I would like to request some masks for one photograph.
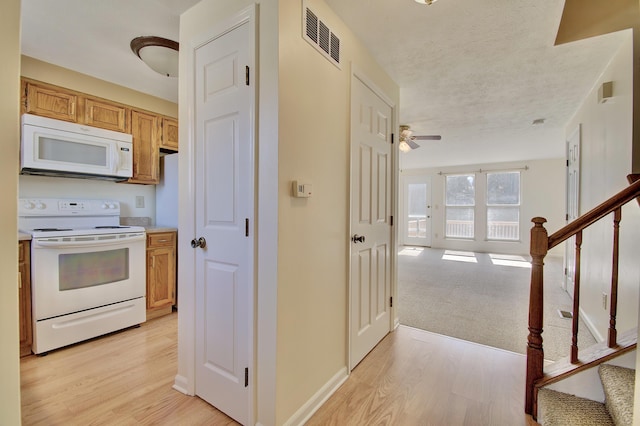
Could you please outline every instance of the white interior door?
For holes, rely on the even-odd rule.
[[[567,172],[566,207],[567,213],[566,217],[567,223],[571,222],[579,217],[580,170],[580,155],[581,133],[581,128],[579,125],[567,142]],[[572,297],[574,292],[575,258],[575,237],[572,237],[565,242],[565,273],[564,288]]]
[[[252,385],[251,376],[253,341],[253,280],[254,154],[254,138],[253,109],[255,92],[246,75],[254,70],[253,59],[254,21],[247,21],[196,49],[195,54],[195,208],[196,238],[203,237],[207,244],[196,248],[196,321],[195,330],[196,394],[242,424],[250,423]]]
[[[391,325],[390,299],[391,295],[391,200],[392,146],[391,142],[392,124],[392,107],[354,75],[351,92],[351,249],[350,342],[350,366],[352,370],[376,344],[389,332]]]
[[[402,241],[404,245],[427,246],[431,246],[431,184],[429,176],[403,176],[403,234]]]

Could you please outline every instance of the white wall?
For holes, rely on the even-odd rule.
[[[384,72],[349,29],[322,0],[310,0],[307,5],[341,38],[341,69],[337,68],[311,46],[302,36],[302,1],[281,0],[279,14],[280,136],[279,165],[278,296],[277,425],[286,421],[299,422],[303,405],[313,401],[317,392],[331,383],[332,379],[346,372],[348,344],[349,227],[350,107],[351,73],[354,67],[383,91],[395,105],[399,105],[399,88]],[[312,198],[298,199],[291,197],[291,180],[302,179],[313,184]]]
[[[629,36],[598,80],[566,128],[567,137],[582,123],[580,214],[583,214],[627,186],[626,175],[632,172],[632,121],[633,105],[632,86],[633,64],[631,31],[627,31]],[[600,340],[605,339],[609,321],[609,310],[602,307],[602,293],[610,293],[613,225],[609,216],[583,233],[581,283],[581,305],[583,313]],[[640,207],[633,201],[623,209],[621,226],[617,329],[623,331],[635,327],[638,320],[638,307],[640,284],[640,264],[637,259],[640,246]],[[597,101],[597,91],[601,84],[607,81],[613,81],[613,100],[600,105]]]
[[[130,184],[96,180],[39,176],[21,175],[19,179],[19,198],[72,198],[105,199],[120,201],[121,217],[150,217],[153,225],[155,220],[155,185],[147,185]],[[144,196],[144,208],[136,208],[136,196]]]
[[[20,31],[20,0],[3,1],[0,17],[0,50],[3,60],[0,70],[0,127],[2,134],[0,145],[2,152],[0,156],[0,178],[2,182],[2,207],[0,207],[0,253],[0,425],[19,425],[21,420],[20,407],[20,382],[18,312],[18,284],[17,267],[18,263],[17,216],[17,182],[19,158],[19,113]]]
[[[436,248],[525,255],[529,255],[530,230],[532,226],[531,219],[538,216],[548,219],[545,226],[550,234],[565,225],[565,159],[560,159],[534,160],[523,162],[479,164],[429,169],[403,170],[400,177],[421,175],[430,177],[432,188],[431,204],[432,208],[432,242],[431,247]],[[484,197],[486,189],[486,173],[478,170],[521,171],[520,241],[486,241],[483,229],[476,229],[476,238],[472,240],[449,239],[445,238],[445,186],[446,174],[476,172],[476,226],[481,226],[485,222],[484,205],[480,202]],[[399,224],[405,223],[402,219],[405,213],[405,200],[401,199],[399,203]],[[562,256],[563,245],[549,254]],[[558,144],[564,144],[563,140],[558,140]],[[526,166],[529,170],[521,170]]]

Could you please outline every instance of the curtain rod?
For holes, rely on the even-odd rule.
[[[482,173],[502,171],[507,171],[522,170],[526,171],[530,169],[527,165],[523,167],[519,167],[498,169],[480,169],[472,171],[464,172],[465,171],[457,172],[443,172],[441,171],[436,174],[440,175],[458,175],[470,173]]]

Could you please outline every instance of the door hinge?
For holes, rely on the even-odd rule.
[[[567,212],[566,217],[566,219],[564,220],[568,221],[569,220],[569,216]]]
[[[248,237],[249,235],[249,220],[247,217],[245,220],[245,236]]]
[[[565,266],[564,271],[564,272],[565,277],[568,273],[568,270]]]
[[[393,307],[393,297],[390,297],[390,307]]]
[[[248,372],[248,368],[245,368],[245,387],[248,387],[248,383],[249,377]]]
[[[394,133],[391,133],[391,144],[394,144]]]
[[[394,215],[390,216],[390,226],[393,226],[394,224],[394,216],[392,216]]]
[[[569,167],[569,161],[567,158],[566,162],[566,166]]]
[[[246,70],[245,74],[246,84],[248,87],[250,84],[250,70],[249,66],[246,66]]]

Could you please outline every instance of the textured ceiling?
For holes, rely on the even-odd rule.
[[[618,33],[553,47],[562,11],[564,0],[440,0],[429,7],[410,0],[327,0],[328,4],[347,24],[401,88],[400,124],[410,124],[415,134],[442,134],[442,141],[421,141],[421,148],[401,155],[401,168],[415,168],[564,156],[564,127],[628,33]],[[164,77],[150,70],[129,49],[130,40],[141,35],[155,35],[178,41],[179,15],[199,0],[22,0],[22,54],[176,102],[177,98],[177,79]],[[531,122],[538,118],[546,118],[544,126],[532,126]]]
[[[564,127],[614,54],[627,34],[619,33],[553,47],[564,4],[564,0],[440,0],[430,6],[420,5],[411,0],[327,0],[328,4],[350,27],[401,88],[401,98],[399,111],[401,124],[409,124],[415,134],[441,134],[442,141],[420,141],[421,148],[401,155],[401,168],[416,168],[555,157],[564,157]],[[532,126],[532,120],[544,117],[544,125]]]

